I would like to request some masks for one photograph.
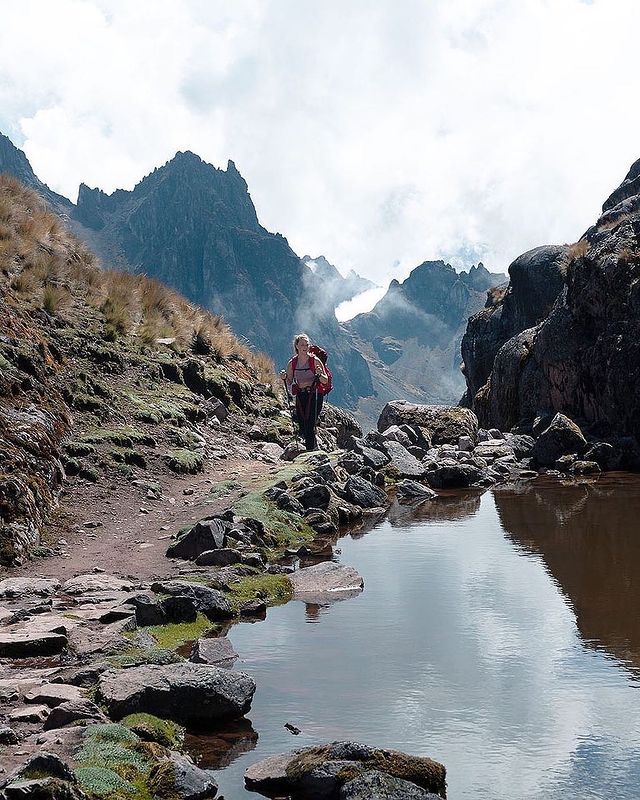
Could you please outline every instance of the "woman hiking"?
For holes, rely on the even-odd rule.
[[[296,397],[296,411],[301,434],[305,442],[305,446],[308,451],[316,449],[316,423],[323,406],[323,395],[318,393],[318,384],[326,385],[329,379],[322,361],[315,355],[309,352],[310,342],[309,338],[304,332],[294,336],[293,345],[295,354],[288,364],[286,370],[281,371],[281,376],[291,388],[291,393]]]

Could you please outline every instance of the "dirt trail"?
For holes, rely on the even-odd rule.
[[[232,506],[244,492],[253,488],[279,468],[271,464],[243,457],[205,462],[205,473],[193,476],[161,476],[161,499],[149,498],[145,489],[134,486],[125,480],[109,484],[76,483],[61,499],[60,507],[43,535],[43,543],[53,546],[61,545],[64,553],[38,558],[19,567],[1,571],[4,576],[54,577],[65,580],[78,574],[90,572],[97,567],[114,574],[139,578],[144,580],[178,573],[184,566],[184,562],[168,560],[165,555],[172,533],[204,517]],[[243,489],[234,489],[222,495],[211,494],[212,487],[226,480],[240,484]]]

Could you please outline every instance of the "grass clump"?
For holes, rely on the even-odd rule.
[[[237,583],[232,584],[227,596],[233,608],[237,611],[245,602],[257,599],[263,600],[270,606],[283,604],[289,601],[293,595],[291,582],[286,575],[276,575],[263,574],[243,578]]]
[[[231,479],[218,482],[211,487],[209,494],[216,499],[224,496],[235,490],[241,489],[242,485],[236,481]]]
[[[156,664],[161,665],[180,662],[183,659],[171,650],[167,649],[151,647],[145,647],[138,645],[132,645],[107,658],[107,660],[111,665],[117,668],[124,668],[146,664]]]
[[[165,456],[168,467],[175,472],[181,474],[194,474],[203,470],[204,466],[204,457],[200,452],[180,448],[169,451]]]
[[[200,638],[203,634],[215,627],[213,623],[203,614],[199,613],[195,621],[188,623],[175,623],[166,625],[150,626],[145,630],[152,635],[156,640],[160,648],[167,650],[174,650],[182,645],[186,642]]]
[[[279,509],[259,492],[250,492],[238,501],[233,508],[237,515],[254,518],[262,522],[273,543],[273,551],[272,555],[285,548],[310,542],[314,539],[315,532],[298,516]]]
[[[120,724],[128,728],[143,740],[156,742],[168,748],[176,749],[181,746],[184,735],[184,728],[171,721],[165,720],[148,713],[136,713],[127,716],[121,720]]]
[[[90,767],[81,766],[73,770],[80,787],[86,792],[93,796],[107,800],[119,800],[123,798],[132,798],[136,796],[137,789],[135,785],[124,779],[113,770],[98,766]]]

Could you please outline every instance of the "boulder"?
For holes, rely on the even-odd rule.
[[[352,447],[355,452],[361,455],[365,466],[370,467],[376,470],[381,468],[387,464],[389,460],[389,456],[379,447],[373,447],[362,439],[354,438],[352,441]]]
[[[63,727],[72,723],[79,721],[107,721],[99,707],[86,698],[79,700],[72,700],[66,701],[53,708],[47,718],[44,728],[46,730]]]
[[[166,665],[144,665],[123,670],[105,672],[100,678],[98,686],[98,698],[104,703],[111,718],[118,720],[129,714],[144,712],[167,718],[188,726],[210,726],[222,719],[242,716],[250,707],[256,685],[251,677],[241,672],[235,672],[209,665],[183,662]]]
[[[225,543],[225,536],[228,525],[222,520],[216,518],[207,520],[201,520],[185,533],[173,544],[167,550],[167,558],[180,558],[190,560],[194,559],[203,552],[224,547]]]
[[[296,487],[293,491],[293,495],[305,509],[313,508],[324,509],[328,507],[331,497],[329,489],[324,484],[313,484],[299,489]]]
[[[67,645],[67,635],[45,631],[32,630],[27,632],[0,632],[0,658],[21,658],[47,656],[51,656],[62,652]]]
[[[437,498],[437,494],[430,488],[420,483],[406,479],[399,482],[396,487],[397,494],[399,499],[407,501],[420,501],[429,500]]]
[[[361,476],[350,476],[346,482],[345,487],[345,496],[348,501],[358,506],[365,508],[372,508],[384,506],[387,500],[386,493],[381,489],[375,486]]]
[[[238,655],[230,641],[225,637],[213,637],[211,638],[201,638],[194,643],[190,657],[190,661],[197,663],[209,664],[223,668],[230,669],[238,658]]]
[[[553,418],[550,424],[539,436],[535,443],[532,454],[537,463],[543,466],[553,466],[559,457],[564,455],[574,453],[580,454],[584,453],[587,447],[587,443],[579,427],[572,420],[558,412]]]
[[[491,461],[505,456],[514,455],[514,449],[503,439],[498,440],[490,439],[477,445],[473,452],[474,456]]]
[[[81,575],[66,581],[61,590],[67,594],[76,595],[107,591],[112,592],[129,591],[132,587],[132,583],[116,576],[99,573],[100,574],[92,573]]]
[[[15,577],[0,580],[0,597],[13,598],[36,595],[37,596],[48,596],[54,594],[62,584],[58,579],[39,578]]]
[[[174,581],[159,582],[152,584],[152,591],[177,596],[183,596],[192,599],[197,610],[205,614],[210,620],[215,621],[231,618],[233,613],[230,603],[221,591],[199,584],[176,580]]]
[[[272,796],[277,793],[308,797],[320,800],[338,797],[365,797],[369,800],[377,795],[340,794],[348,784],[371,774],[368,784],[374,791],[378,785],[381,798],[404,797],[408,799],[428,797],[430,792],[441,797],[446,797],[446,772],[444,766],[428,758],[410,756],[399,751],[379,749],[351,742],[333,742],[267,758],[250,766],[245,773],[245,784],[248,789]],[[391,785],[385,781],[387,776],[404,782],[396,785],[400,791],[410,791],[404,781],[425,791],[426,795],[404,795],[384,794],[385,789]],[[358,784],[350,791],[359,791]],[[375,777],[379,773],[386,777]],[[360,786],[366,787],[366,782]]]
[[[385,450],[390,460],[390,466],[394,468],[400,478],[414,478],[419,479],[425,476],[425,469],[423,464],[400,443],[394,440],[389,440],[384,443]]]
[[[340,789],[339,800],[441,800],[440,795],[429,792],[413,783],[376,770],[372,770],[344,784]]]
[[[26,703],[45,704],[52,708],[69,701],[81,701],[85,699],[85,696],[80,688],[72,685],[61,683],[45,683],[38,687],[34,687],[30,691],[26,693],[24,698]]]
[[[168,758],[155,766],[151,770],[148,781],[148,785],[155,800],[201,800],[215,797],[218,789],[214,771],[200,769],[188,757],[176,752],[171,752]]]
[[[195,560],[196,565],[201,566],[217,566],[221,567],[228,566],[232,564],[240,563],[241,559],[241,553],[233,548],[226,547],[216,550],[208,550],[201,553]]]
[[[601,472],[600,466],[594,461],[578,460],[573,463],[571,468],[571,472],[576,475],[584,475],[597,474]]]
[[[457,444],[460,436],[469,436],[475,443],[478,430],[478,421],[476,416],[470,409],[459,407],[449,407],[413,404],[406,401],[393,401],[385,406],[382,411],[377,424],[378,431],[383,432],[394,424],[400,426],[404,424],[417,425],[431,442],[436,445],[446,443]]]
[[[364,580],[354,568],[331,561],[328,561],[300,569],[289,576],[293,589],[293,598],[304,602],[319,603],[344,599],[355,596],[361,592],[364,586]]]
[[[518,460],[531,457],[535,443],[535,439],[531,436],[523,434],[515,434],[507,433],[504,437],[505,441],[512,449],[515,455]]]
[[[427,480],[430,486],[437,489],[460,488],[468,487],[477,482],[483,477],[482,471],[474,466],[453,461],[442,461],[429,468],[427,472]]]
[[[141,627],[157,625],[161,625],[166,623],[166,616],[159,602],[144,594],[137,594],[126,600],[126,605],[134,607],[137,625]]]

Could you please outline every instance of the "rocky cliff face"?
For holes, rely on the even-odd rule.
[[[640,435],[640,396],[635,388],[640,372],[640,248],[637,241],[640,230],[640,162],[636,162],[620,187],[606,201],[600,219],[571,247],[539,248],[518,258],[510,268],[510,285],[504,296],[471,320],[462,346],[468,387],[467,398],[483,424],[507,429],[550,411],[560,411],[583,422],[597,435]]]
[[[404,282],[392,281],[386,294],[370,312],[359,315],[344,326],[355,335],[358,348],[367,355],[374,382],[377,406],[399,397],[417,403],[451,404],[459,397],[464,387],[464,380],[460,372],[460,342],[468,317],[483,306],[488,288],[505,281],[505,275],[489,273],[481,263],[466,273],[459,273],[442,261],[425,262],[414,269]],[[363,416],[373,410],[367,398],[359,403]]]

